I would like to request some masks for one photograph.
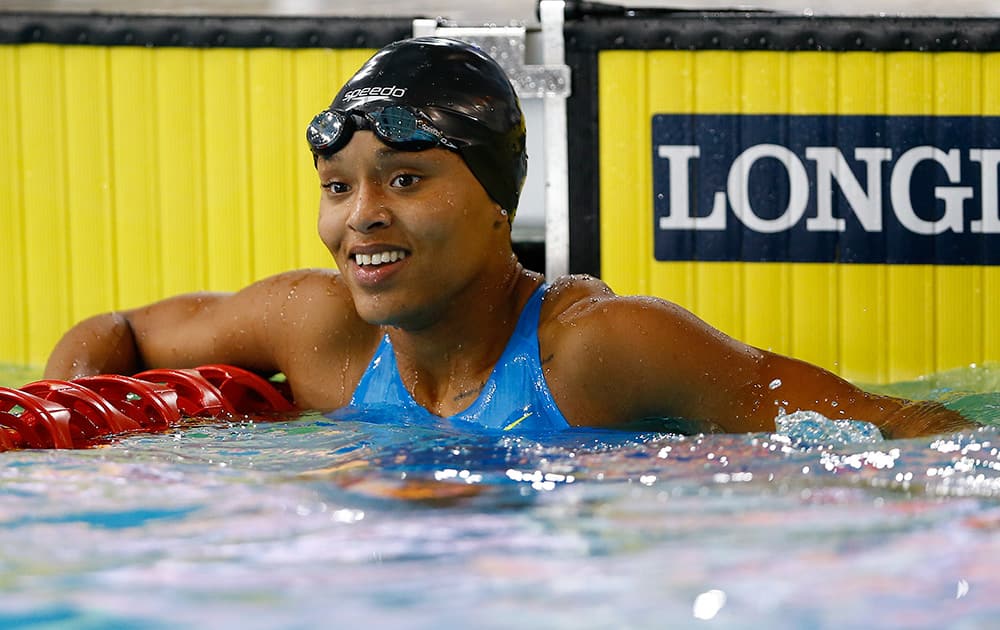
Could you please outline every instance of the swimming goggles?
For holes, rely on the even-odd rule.
[[[316,115],[308,126],[306,134],[307,140],[314,153],[328,156],[337,152],[347,145],[355,131],[365,129],[372,131],[383,143],[394,149],[404,151],[420,151],[435,147],[442,147],[457,151],[458,145],[436,128],[426,114],[408,106],[393,105],[361,113],[352,111],[326,110]]]

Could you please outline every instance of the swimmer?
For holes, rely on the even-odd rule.
[[[329,410],[389,407],[410,420],[449,418],[509,431],[561,429],[570,426],[614,427],[653,418],[678,418],[730,432],[774,431],[778,413],[811,410],[833,419],[849,418],[874,422],[889,439],[964,429],[975,425],[937,403],[909,401],[866,393],[826,370],[735,341],[676,305],[658,298],[618,296],[600,280],[579,275],[548,280],[523,267],[512,250],[511,227],[526,172],[525,123],[517,97],[499,65],[474,46],[440,37],[400,41],[379,51],[344,85],[329,107],[314,118],[305,133],[316,164],[319,186],[318,232],[339,270],[296,270],[263,279],[238,292],[185,294],[136,309],[95,316],[76,325],[57,344],[46,366],[46,377],[68,379],[100,373],[133,373],[147,368],[229,363],[265,374],[284,373],[299,408]]]

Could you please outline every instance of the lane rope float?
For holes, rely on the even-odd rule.
[[[249,371],[230,365],[212,364],[189,369],[151,369],[129,376],[111,374],[83,377],[72,380],[42,379],[18,388],[0,387],[0,451],[19,449],[65,449],[86,448],[107,442],[110,438],[136,433],[165,431],[186,417],[219,418],[292,412],[296,409],[290,400],[290,392],[280,390],[281,384],[273,383]]]

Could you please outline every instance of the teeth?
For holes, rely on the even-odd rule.
[[[406,255],[404,251],[400,250],[393,250],[391,251],[381,252],[370,255],[366,254],[356,254],[356,263],[361,266],[374,265],[378,265],[391,262],[395,262],[404,259]]]

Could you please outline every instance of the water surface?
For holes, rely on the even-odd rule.
[[[883,441],[860,425],[837,428],[812,418],[790,423],[783,433],[684,436],[653,432],[572,431],[554,435],[512,436],[412,425],[399,418],[357,418],[333,421],[314,413],[280,421],[190,422],[169,433],[128,437],[106,447],[80,451],[20,451],[0,454],[0,627],[171,627],[310,628],[342,623],[411,628],[469,627],[522,628],[695,627],[707,622],[724,628],[872,627],[991,628],[1000,617],[1000,435],[1000,368],[978,367],[886,387],[887,392],[939,399],[992,426],[952,436]]]

